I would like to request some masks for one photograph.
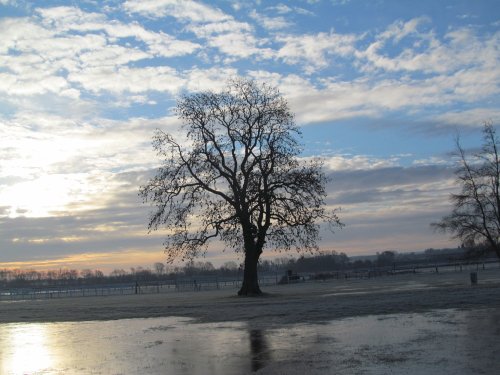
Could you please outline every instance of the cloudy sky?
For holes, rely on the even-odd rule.
[[[456,245],[445,235],[433,233],[428,224],[450,211],[448,196],[455,188],[451,152],[458,132],[467,148],[479,146],[481,124],[487,120],[500,124],[500,6],[498,1],[385,0],[223,1],[198,2],[169,0],[49,1],[0,0],[0,267],[77,268],[93,267],[105,270],[150,265],[163,259],[162,232],[147,234],[146,223],[149,209],[136,194],[158,164],[150,144],[155,127],[178,135],[179,123],[172,111],[178,94],[221,88],[228,77],[243,76],[277,85],[288,101],[303,132],[304,156],[324,156],[327,172],[334,178],[329,187],[329,205],[342,207],[341,217],[347,226],[335,235],[323,234],[321,249],[343,251],[352,256],[385,250],[410,251]],[[239,258],[233,252],[219,253],[216,246],[206,257],[215,264]]]

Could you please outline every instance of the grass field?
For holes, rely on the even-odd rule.
[[[338,280],[269,286],[264,288],[265,295],[261,297],[236,297],[236,289],[158,294],[90,297],[4,302],[0,302],[0,323],[15,322],[39,322],[105,320],[173,316],[191,317],[201,322],[249,321],[258,326],[271,326],[307,322],[318,322],[347,317],[396,313],[424,312],[429,310],[456,308],[460,309],[500,307],[500,268],[478,271],[479,285],[471,286],[469,272],[457,272],[396,275],[369,279]]]

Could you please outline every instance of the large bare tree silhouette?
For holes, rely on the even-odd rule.
[[[262,294],[258,284],[257,263],[264,249],[311,251],[316,250],[321,222],[327,222],[331,229],[342,226],[335,210],[327,211],[324,206],[326,179],[319,160],[302,160],[298,158],[301,148],[297,140],[300,133],[286,101],[276,88],[249,80],[232,79],[223,92],[204,92],[182,96],[177,102],[177,114],[183,122],[187,137],[182,144],[165,132],[158,130],[154,136],[154,148],[163,162],[156,175],[139,191],[143,198],[157,207],[149,219],[149,227],[152,231],[164,226],[169,231],[165,244],[168,260],[176,258],[191,259],[206,251],[209,240],[218,238],[231,248],[244,251],[244,279],[238,295]]]

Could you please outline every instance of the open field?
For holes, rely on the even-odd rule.
[[[0,302],[0,323],[106,320],[174,316],[190,317],[200,322],[215,322],[232,321],[249,322],[256,327],[276,326],[306,322],[324,322],[344,317],[401,313],[423,312],[436,309],[463,309],[500,307],[500,268],[478,271],[479,285],[471,286],[468,272],[453,272],[434,274],[412,274],[382,277],[373,279],[336,280],[264,287],[266,295],[262,297],[244,298],[236,296],[236,289],[160,294],[134,295]]]

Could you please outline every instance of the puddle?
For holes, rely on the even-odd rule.
[[[320,297],[327,297],[347,295],[362,295],[376,293],[382,293],[404,291],[409,291],[425,289],[433,288],[435,286],[430,286],[426,284],[422,283],[408,282],[398,286],[393,285],[387,286],[388,285],[379,286],[381,285],[369,287],[368,291],[366,286],[361,286],[357,288],[347,287],[338,287],[336,292],[324,294]]]
[[[270,329],[257,329],[249,323],[233,322],[203,324],[177,317],[84,322],[0,324],[0,374],[6,374],[201,374],[243,374],[247,373],[268,374],[329,374],[333,372],[345,374],[382,374],[393,373],[416,374],[432,373],[449,374],[498,374],[497,354],[500,350],[500,311],[488,309],[474,311],[438,310],[423,314],[396,314],[347,318],[324,324],[299,324]]]

